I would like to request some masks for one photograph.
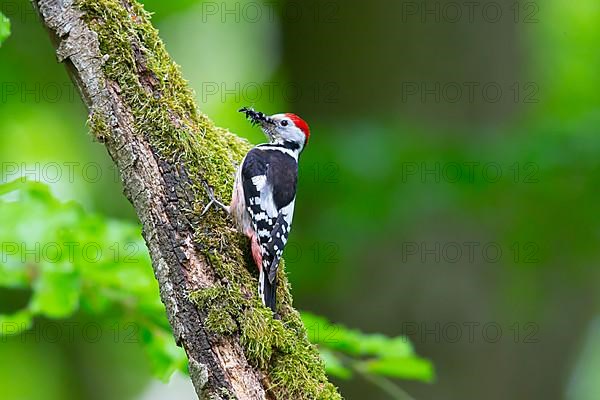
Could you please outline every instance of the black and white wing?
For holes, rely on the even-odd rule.
[[[276,275],[280,258],[286,245],[292,222],[295,200],[298,168],[296,159],[287,153],[276,149],[262,149],[258,147],[251,150],[246,156],[242,167],[241,176],[246,206],[260,245],[262,258],[262,266],[260,273],[259,292],[265,304],[275,310]]]

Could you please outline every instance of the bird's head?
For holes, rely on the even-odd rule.
[[[293,150],[302,151],[306,145],[310,135],[310,131],[306,122],[296,115],[291,113],[284,113],[268,116],[261,112],[257,112],[251,108],[244,107],[238,111],[245,113],[246,117],[250,120],[253,125],[260,125],[263,131],[268,138],[270,143],[282,145]]]

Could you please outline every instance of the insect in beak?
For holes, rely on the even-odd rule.
[[[263,113],[254,110],[253,108],[243,107],[237,111],[245,113],[247,119],[254,125],[260,124],[264,129],[269,125],[273,125],[276,123],[272,119]]]

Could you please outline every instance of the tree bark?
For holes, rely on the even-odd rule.
[[[226,131],[214,126],[207,117],[197,112],[190,92],[149,21],[149,16],[135,0],[31,0],[57,49],[58,61],[65,63],[90,112],[89,124],[97,139],[104,143],[120,172],[125,194],[133,205],[141,222],[163,302],[177,343],[185,348],[189,361],[189,372],[199,397],[212,399],[339,398],[336,389],[328,382],[314,346],[310,345],[297,313],[292,307],[286,277],[282,276],[280,312],[283,321],[273,320],[256,299],[254,275],[248,266],[247,245],[239,235],[232,233],[231,223],[216,211],[209,213],[210,218],[200,218],[198,210],[207,202],[202,187],[203,181],[213,186],[218,197],[229,198],[233,176],[234,164],[249,147],[247,143]],[[209,301],[195,302],[191,299],[198,293]],[[257,347],[263,336],[269,340]],[[279,336],[261,334],[276,331]]]

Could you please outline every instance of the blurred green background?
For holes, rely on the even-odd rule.
[[[543,2],[351,1],[254,2],[181,0],[169,2],[144,0],[168,49],[195,91],[199,108],[219,124],[258,144],[263,134],[249,126],[236,109],[247,105],[268,113],[288,111],[301,115],[311,126],[312,138],[302,157],[295,225],[285,256],[297,307],[362,331],[409,336],[418,354],[434,362],[437,377],[431,384],[400,380],[399,385],[415,399],[600,399],[599,251],[600,152],[600,4],[596,1],[547,0]],[[82,203],[82,212],[111,217],[109,225],[137,221],[104,148],[87,133],[85,108],[28,1],[2,1],[0,11],[10,19],[12,33],[0,49],[0,183],[22,176],[47,183],[56,198]],[[0,396],[7,399],[152,399],[190,396],[191,390],[183,375],[176,375],[168,386],[152,378],[139,343],[122,339],[128,335],[127,318],[136,319],[121,310],[99,322],[83,311],[68,318],[77,328],[74,338],[52,340],[53,318],[36,318],[33,329],[22,335],[0,338]],[[20,211],[4,208],[2,239],[20,242],[43,230],[43,212],[33,206]],[[347,399],[389,399],[389,394],[359,377],[334,380]],[[0,287],[0,314],[15,312],[29,300],[27,290]],[[89,323],[104,330],[98,341],[79,331]],[[106,235],[105,243],[123,240]]]

